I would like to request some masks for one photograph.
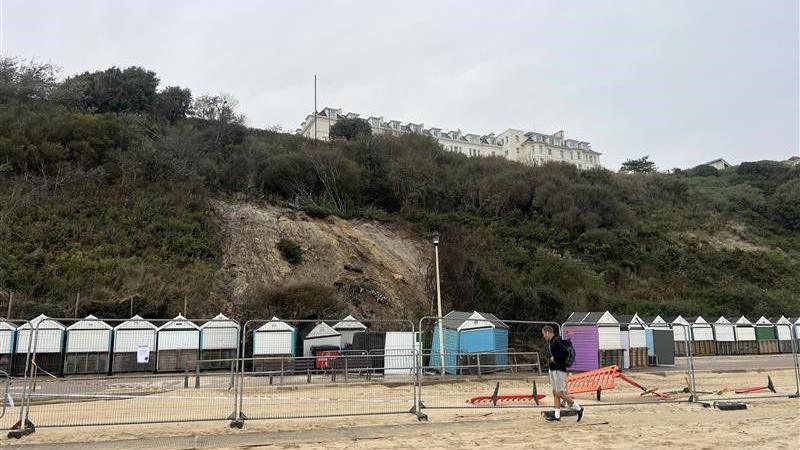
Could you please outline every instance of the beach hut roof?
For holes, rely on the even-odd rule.
[[[459,330],[467,328],[508,328],[507,325],[491,313],[473,311],[472,313],[468,312],[454,310],[445,315],[443,324],[445,328]]]
[[[730,319],[729,319],[724,316],[720,316],[715,322],[717,324],[730,324],[732,323]]]
[[[296,329],[287,323],[282,321],[275,316],[274,315],[270,321],[265,323],[256,329],[256,331],[270,332],[285,331],[293,331]]]
[[[764,316],[762,316],[756,321],[756,325],[773,325],[773,322],[768,319]]]
[[[787,318],[788,317],[782,316],[780,318],[773,320],[773,323],[790,324],[791,324],[791,321]]]
[[[162,325],[163,326],[158,327],[158,331],[167,330],[199,330],[199,327],[195,324],[188,320],[180,314],[178,316]]]
[[[648,324],[652,323],[655,318],[656,317],[650,316],[641,316],[640,318],[643,324]]]
[[[708,324],[708,321],[701,316],[697,316],[687,317],[686,320],[691,324]]]
[[[155,325],[138,315],[134,315],[133,317],[126,321],[121,323],[114,328],[115,330],[134,329],[151,329],[156,330],[157,328]]]
[[[601,312],[590,312],[586,313],[582,312],[573,312],[568,318],[567,322],[587,324],[609,324],[618,325],[619,323],[609,311],[605,311]]]
[[[114,328],[103,321],[99,320],[93,315],[88,315],[83,319],[73,324],[66,328],[68,330],[74,330],[78,329],[83,330],[110,330]]]
[[[365,325],[356,319],[352,315],[348,315],[341,321],[335,324],[332,328],[336,330],[366,330],[367,328]]]
[[[669,323],[673,323],[688,324],[689,322],[684,318],[680,315],[666,319]]]
[[[6,330],[13,331],[17,329],[17,327],[12,323],[4,319],[0,319],[0,330]]]
[[[217,328],[238,328],[238,323],[231,319],[220,313],[216,316],[213,319],[209,320],[199,327],[200,329]]]
[[[327,337],[340,336],[341,334],[329,325],[323,322],[321,322],[309,332],[306,338],[318,338]]]
[[[64,330],[65,328],[62,324],[54,320],[53,320],[42,314],[20,326],[19,329],[55,329]],[[41,322],[41,325],[38,324]]]
[[[659,315],[658,315],[654,317],[651,323],[667,323],[667,321]]]
[[[752,325],[752,322],[748,320],[745,316],[741,316],[741,317],[737,319],[735,323],[739,325]]]

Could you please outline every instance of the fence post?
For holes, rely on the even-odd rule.
[[[481,359],[481,354],[479,353],[476,354],[477,364],[477,373],[478,377],[480,377],[482,376],[481,369],[481,362],[480,357]]]
[[[189,375],[189,370],[188,365],[185,365],[184,370],[184,388],[188,388],[189,383],[188,380]]]
[[[198,359],[196,362],[195,385],[195,389],[198,389],[200,386],[200,362]]]
[[[344,366],[344,372],[345,383],[347,383],[349,379],[348,361],[348,357],[347,353],[345,353]]]
[[[280,379],[280,384],[283,384],[284,380],[284,367],[285,357],[281,356],[281,360]]]

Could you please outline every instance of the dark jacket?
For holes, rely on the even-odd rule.
[[[567,371],[566,362],[569,355],[569,351],[560,336],[554,336],[549,343],[549,349],[552,359],[549,363],[549,369],[566,372]]]

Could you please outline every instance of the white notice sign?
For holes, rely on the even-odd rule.
[[[149,346],[145,345],[140,345],[139,347],[138,345],[137,356],[137,363],[141,364],[145,364],[149,362],[149,357],[150,351]]]

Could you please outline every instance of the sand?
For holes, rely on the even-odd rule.
[[[420,422],[411,414],[269,420],[247,420],[243,429],[230,429],[227,421],[122,426],[41,428],[20,441],[9,439],[0,440],[0,446],[41,444],[45,448],[84,449],[99,448],[271,448],[390,448],[531,448],[538,445],[562,447],[591,444],[604,448],[680,447],[693,448],[747,447],[764,448],[800,448],[800,401],[796,399],[750,399],[745,411],[722,411],[688,403],[665,403],[651,396],[641,397],[637,389],[617,382],[617,389],[605,393],[599,404],[590,393],[577,396],[587,409],[584,420],[577,424],[574,418],[565,418],[559,423],[546,423],[540,416],[542,409],[522,408],[527,403],[518,403],[511,407],[472,407],[464,402],[473,395],[489,395],[496,382],[500,381],[500,395],[530,392],[534,380],[546,391],[547,385],[544,377],[500,377],[457,383],[429,384],[422,391],[430,422]],[[410,386],[388,384],[312,385],[293,388],[263,385],[260,380],[253,380],[245,391],[245,412],[251,417],[277,417],[301,414],[328,414],[351,411],[379,413],[407,410],[410,406]],[[216,414],[227,412],[226,390],[213,388],[167,391],[153,396],[123,400],[68,403],[35,407],[31,417],[36,421],[77,423],[98,417],[99,412],[110,421],[129,416],[144,420],[156,413],[179,416],[219,410]],[[763,384],[769,374],[779,393],[794,392],[794,371],[777,369],[766,372],[697,372],[698,389],[717,390],[724,388]],[[633,377],[648,387],[679,388],[684,384],[684,373],[634,373]],[[705,394],[711,400],[733,397],[744,399],[748,397],[725,392],[725,395]],[[642,400],[651,402],[643,405],[615,404]],[[438,409],[438,407],[466,406],[459,409]],[[219,408],[207,408],[214,402],[219,402]]]

